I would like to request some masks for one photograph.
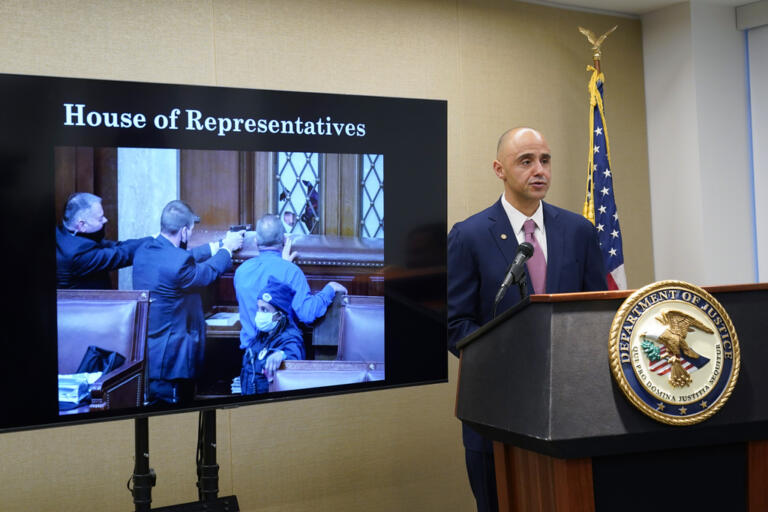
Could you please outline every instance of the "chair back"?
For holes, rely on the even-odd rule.
[[[384,362],[385,358],[384,342],[385,336],[384,296],[349,296],[342,309],[337,356],[337,360],[350,361]]]
[[[102,391],[106,394],[121,387],[122,383],[132,381],[131,387],[138,386],[128,396],[139,396],[143,395],[149,304],[149,292],[144,290],[57,290],[57,330],[58,374],[70,374],[76,372],[89,346],[94,346],[118,353],[127,359],[122,366],[110,372],[99,380],[109,385]],[[135,407],[143,403],[141,398],[129,401]],[[109,400],[106,396],[102,407],[108,407]],[[120,376],[116,383],[111,376]]]

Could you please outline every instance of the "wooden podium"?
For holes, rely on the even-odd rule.
[[[717,415],[693,426],[670,426],[651,419],[632,406],[615,383],[609,367],[608,345],[610,326],[618,308],[631,291],[603,292],[531,296],[527,305],[507,311],[462,341],[456,417],[493,441],[500,511],[576,511],[689,510],[768,511],[768,374],[768,284],[706,288],[724,307],[734,323],[741,348],[741,372],[732,396]]]

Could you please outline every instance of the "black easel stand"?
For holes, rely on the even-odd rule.
[[[133,478],[133,493],[136,512],[239,512],[239,506],[236,496],[218,497],[218,473],[219,467],[216,461],[216,414],[215,410],[200,411],[197,460],[198,488],[199,501],[151,509],[151,488],[156,484],[156,475],[149,465],[148,420],[140,417],[135,420],[136,444],[136,460]]]
[[[198,480],[197,484],[199,499],[202,502],[208,503],[216,501],[218,493],[218,476],[219,466],[216,462],[216,410],[207,410],[200,413],[200,426],[198,434],[198,449],[197,470]]]
[[[149,466],[149,448],[148,425],[148,418],[135,418],[135,462],[134,471],[132,479],[133,483],[133,487],[131,491],[134,498],[135,512],[147,512],[151,510],[151,490],[156,481],[156,476],[153,470]]]

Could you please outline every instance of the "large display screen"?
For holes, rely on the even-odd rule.
[[[447,377],[445,302],[446,172],[446,105],[445,101],[7,75],[0,75],[0,201],[5,227],[4,274],[2,383],[7,397],[0,420],[0,431],[77,423],[445,381]],[[180,199],[196,222],[177,230],[169,206]],[[227,240],[240,238],[234,249]]]

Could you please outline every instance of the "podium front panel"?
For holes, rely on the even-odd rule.
[[[613,380],[609,366],[608,341],[612,320],[621,303],[621,299],[560,302],[534,302],[469,345],[463,350],[457,399],[457,417],[489,438],[557,457],[583,457],[718,444],[768,438],[768,290],[753,290],[714,293],[733,321],[741,347],[741,371],[732,396],[718,413],[702,423],[685,427],[662,424],[646,416],[630,404]]]

